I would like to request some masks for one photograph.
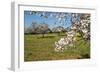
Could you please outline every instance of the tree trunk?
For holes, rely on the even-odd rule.
[[[44,38],[44,32],[42,35],[42,38]]]

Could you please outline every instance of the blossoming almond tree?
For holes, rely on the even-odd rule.
[[[77,41],[76,38],[77,37],[76,33],[79,33],[81,36],[82,37],[85,39],[90,40],[90,14],[83,14],[73,13],[72,16],[71,20],[72,22],[72,26],[70,27],[70,31],[65,34],[67,34],[66,38],[61,38],[58,42],[57,41],[55,45],[56,45],[55,51],[63,51],[64,50],[64,46],[69,46],[71,44],[73,46],[74,46],[74,42]],[[62,41],[62,39],[63,39],[63,40]]]

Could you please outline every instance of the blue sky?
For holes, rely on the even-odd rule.
[[[71,20],[70,12],[68,18],[63,19],[66,21],[61,21],[62,23],[59,22],[58,19],[57,19],[54,17],[49,16],[51,14],[56,14],[59,12],[54,13],[56,12],[44,12],[45,13],[46,14],[50,14],[48,16],[48,18],[42,17],[40,16],[38,15],[42,13],[43,13],[42,10],[40,13],[39,11],[37,16],[37,14],[29,14],[33,11],[24,11],[24,22],[25,28],[29,27],[32,23],[32,22],[36,22],[41,25],[44,23],[48,24],[49,28],[53,29],[52,28],[54,27],[61,26],[65,28],[66,28],[71,25],[71,23],[70,18]],[[36,12],[36,11],[35,10],[35,12]]]

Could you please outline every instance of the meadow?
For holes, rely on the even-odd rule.
[[[26,35],[25,33],[24,38],[24,61],[40,61],[55,60],[66,60],[70,59],[68,60],[73,59],[86,59],[90,58],[90,41],[85,40],[81,38],[80,37],[76,43],[75,41],[75,47],[70,47],[68,46],[64,47],[68,49],[66,49],[62,52],[56,52],[54,51],[55,45],[55,41],[58,41],[61,37],[65,37],[65,35],[61,34],[63,35],[58,36],[57,34],[53,33],[48,33],[50,34],[45,34],[45,35],[44,39],[41,34],[28,34]]]

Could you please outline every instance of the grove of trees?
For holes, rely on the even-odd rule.
[[[30,15],[34,15],[32,16],[36,15],[42,18],[47,19],[51,17],[55,18],[54,25],[58,25],[56,27],[50,28],[48,24],[49,23],[42,22],[44,23],[39,23],[35,21],[33,21],[29,27],[25,28],[25,34],[42,34],[42,37],[44,37],[44,34],[49,33],[58,33],[59,36],[61,32],[67,32],[74,29],[76,31],[79,33],[80,33],[80,34],[83,38],[90,39],[90,14],[86,13],[71,13],[57,12],[41,12],[37,11],[39,12],[33,11],[29,11],[31,12],[27,12],[26,14]],[[68,24],[68,21],[71,22],[71,26],[65,27],[64,26]]]

